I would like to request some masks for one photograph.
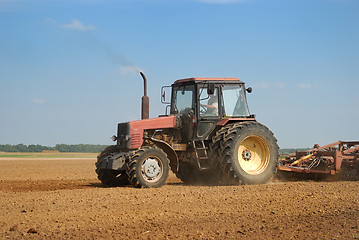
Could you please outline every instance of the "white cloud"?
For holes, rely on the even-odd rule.
[[[95,26],[91,25],[85,25],[81,22],[78,20],[75,19],[71,21],[73,22],[69,24],[60,25],[61,28],[65,28],[70,29],[81,31],[87,31],[96,30],[97,28]]]
[[[55,20],[51,18],[45,18],[44,21],[51,24],[57,24]],[[1,1],[2,0],[0,0],[0,1]]]
[[[298,87],[301,89],[312,89],[312,85],[311,84],[301,83],[302,84],[298,84]]]
[[[96,30],[97,28],[93,25],[85,25],[80,21],[76,19],[72,20],[72,23],[68,24],[58,24],[54,19],[50,18],[45,18],[44,21],[50,24],[56,25],[57,27],[70,29],[80,31],[87,31]]]
[[[46,102],[45,99],[39,98],[37,99],[32,99],[32,102],[35,104],[44,104]]]
[[[262,82],[253,86],[256,88],[266,89],[273,88],[277,88],[284,89],[285,87],[285,85],[283,83],[279,82]]]

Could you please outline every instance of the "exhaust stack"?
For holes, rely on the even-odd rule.
[[[141,119],[148,119],[149,117],[149,97],[147,95],[147,81],[146,77],[143,72],[140,72],[140,74],[144,81],[144,96],[142,98],[141,115]]]

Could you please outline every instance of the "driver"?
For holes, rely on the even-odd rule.
[[[218,97],[214,95],[210,95],[210,97],[207,103],[207,105],[201,105],[207,108],[206,115],[218,115]]]

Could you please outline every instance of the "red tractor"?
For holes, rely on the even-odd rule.
[[[145,85],[145,93],[142,99],[142,120],[126,122],[118,124],[117,136],[112,137],[117,144],[106,148],[98,157],[96,164],[96,172],[102,183],[108,186],[131,185],[135,187],[159,187],[164,185],[171,169],[185,184],[259,184],[267,182],[273,175],[278,164],[278,145],[273,133],[266,127],[256,121],[255,116],[249,113],[246,97],[246,92],[250,93],[253,89],[245,87],[245,83],[236,78],[191,78],[176,80],[171,87],[171,97],[169,114],[163,115],[156,118],[148,119],[149,110],[145,76],[141,72]],[[162,87],[162,102],[165,103],[165,91]]]

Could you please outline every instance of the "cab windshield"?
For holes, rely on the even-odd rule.
[[[194,96],[194,85],[183,85],[178,87],[174,87],[173,91],[174,95],[172,110],[171,112],[175,114],[180,113],[189,112],[189,110],[193,110],[194,108],[194,100],[193,102]]]
[[[224,116],[227,117],[241,117],[250,116],[249,111],[245,95],[245,90],[243,85],[236,84],[234,85],[227,85],[223,86],[222,90],[223,102]]]

